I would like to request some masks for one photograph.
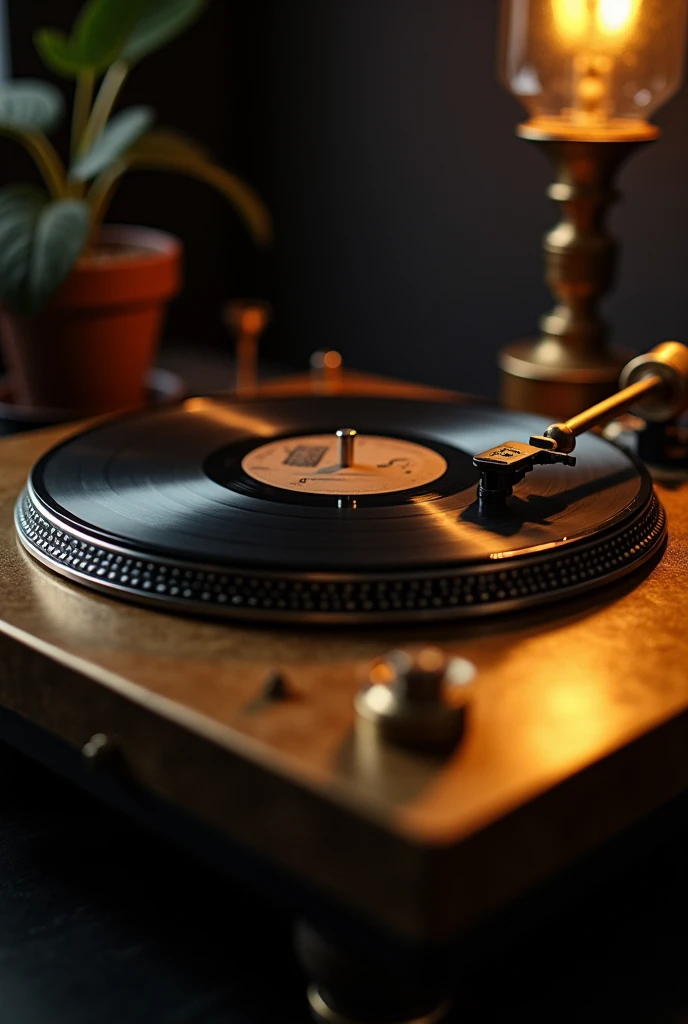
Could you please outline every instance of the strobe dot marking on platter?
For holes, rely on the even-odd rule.
[[[582,439],[577,468],[543,467],[521,486],[499,517],[479,516],[471,457],[509,434],[525,435],[538,421],[484,406],[386,399],[315,398],[258,400],[236,404],[211,399],[112,421],[71,439],[49,452],[35,467],[15,515],[19,537],[33,556],[64,576],[109,593],[163,607],[261,620],[351,623],[461,617],[546,603],[617,578],[644,563],[660,547],[665,535],[664,515],[645,470],[620,450],[593,436]],[[356,423],[356,446],[366,437],[420,448],[420,465],[447,469],[414,488],[361,497],[356,508],[339,509],[335,496],[296,492],[249,478],[243,467],[250,454],[288,439],[289,449],[325,436],[336,453],[336,424]],[[221,453],[221,481],[205,470]]]

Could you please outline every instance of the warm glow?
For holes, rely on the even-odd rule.
[[[623,43],[631,33],[637,18],[641,0],[552,0],[555,20],[559,32],[569,44],[579,44],[597,47],[611,43]]]
[[[242,331],[252,334],[257,334],[263,331],[266,325],[266,318],[263,310],[256,307],[249,307],[244,310],[240,322]]]
[[[599,0],[597,14],[597,25],[600,32],[607,35],[627,34],[632,28],[636,17],[639,5],[639,0]]]
[[[370,683],[377,685],[388,685],[394,680],[395,674],[393,669],[387,661],[383,659],[374,664],[371,668],[369,675]]]
[[[324,367],[328,369],[338,369],[342,364],[342,356],[337,352],[333,350],[324,353],[323,362]]]
[[[264,437],[273,437],[276,431],[275,426],[267,420],[246,410],[242,406],[226,404],[211,398],[196,397],[185,400],[183,407],[186,412],[204,418],[233,430]]]
[[[589,29],[589,13],[588,0],[553,0],[554,15],[558,30],[566,39],[572,42],[579,41],[584,38]]]

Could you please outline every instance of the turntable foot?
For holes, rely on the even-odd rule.
[[[439,977],[437,967],[425,963],[413,966],[405,959],[396,969],[386,960],[376,960],[366,952],[345,946],[316,930],[308,923],[302,921],[297,924],[295,932],[295,948],[301,964],[312,981],[307,992],[312,1017],[319,1024],[434,1024],[444,1019],[448,1009],[445,986]]]

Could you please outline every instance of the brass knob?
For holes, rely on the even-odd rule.
[[[476,675],[475,665],[463,658],[449,657],[439,648],[430,646],[392,651],[371,665],[367,681],[354,700],[359,720],[373,724],[381,738],[396,744],[441,749],[456,744],[463,730],[465,709],[471,698],[471,685]]]
[[[658,393],[653,393],[642,399],[633,407],[632,411],[647,421],[663,421],[679,414],[688,407],[688,347],[676,341],[668,341],[657,346],[650,352],[637,357],[627,364],[620,375],[619,388],[625,388],[647,377],[660,376],[664,384],[664,390]]]
[[[336,435],[339,440],[339,457],[340,467],[347,468],[354,465],[354,448],[357,431],[352,428],[342,428],[336,431]]]

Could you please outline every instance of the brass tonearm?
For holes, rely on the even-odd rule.
[[[572,455],[578,436],[631,408],[646,420],[663,421],[677,415],[688,407],[688,347],[678,342],[670,341],[661,344],[648,353],[635,358],[621,371],[619,392],[564,422],[552,424],[540,435],[531,436],[529,442],[507,441],[474,457],[474,465],[481,471],[477,494],[480,506],[488,512],[503,508],[515,485],[522,481],[526,474],[539,465],[557,463],[573,467],[577,461]]]

